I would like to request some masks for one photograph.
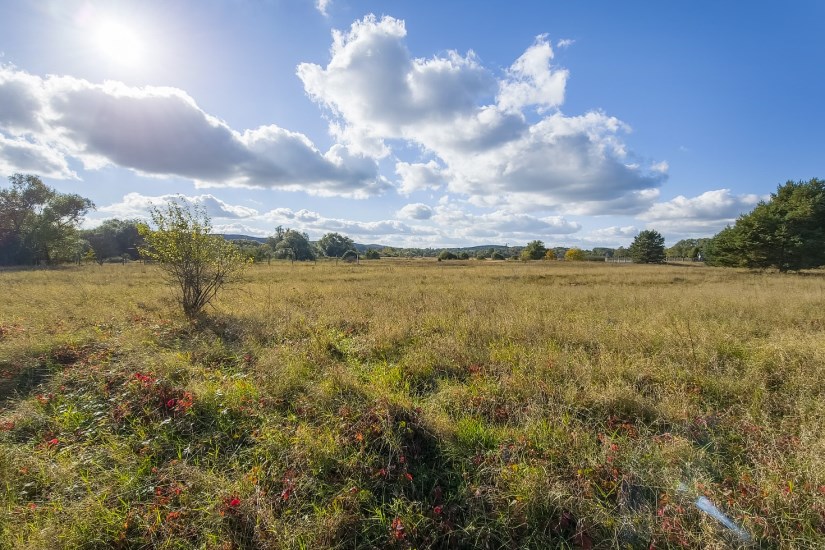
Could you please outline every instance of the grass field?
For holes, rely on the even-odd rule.
[[[547,263],[398,261],[381,260],[354,265],[275,264],[250,268],[243,284],[226,290],[201,324],[188,324],[154,267],[137,264],[0,272],[0,548],[343,548],[398,547],[512,548],[825,547],[825,273],[790,275],[699,267]],[[746,532],[745,539],[695,507],[703,495]]]

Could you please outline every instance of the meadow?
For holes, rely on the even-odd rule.
[[[188,323],[156,267],[139,264],[0,271],[0,548],[628,548],[825,547],[825,272],[794,274],[704,267],[546,262],[379,260],[355,265],[276,262],[249,268],[243,283],[224,290],[201,322]],[[727,527],[695,505],[704,496],[733,522]]]

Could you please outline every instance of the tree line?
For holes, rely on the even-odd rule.
[[[381,247],[365,248],[344,235],[332,231],[313,243],[306,233],[279,226],[265,241],[241,239],[231,241],[242,257],[257,262],[284,259],[309,262],[320,256],[332,258],[358,257],[360,251],[367,260],[382,257],[433,257],[442,260],[465,259],[500,259],[590,261],[602,261],[606,258],[629,258],[638,263],[660,263],[669,258],[704,260],[708,265],[757,268],[775,268],[783,272],[825,266],[825,181],[814,178],[808,181],[786,182],[766,200],[711,238],[685,239],[665,249],[663,235],[652,229],[641,231],[629,247],[584,249],[563,247],[548,248],[541,240],[530,241],[526,246],[499,246],[446,249]],[[145,222],[135,219],[109,219],[92,229],[79,229],[78,223],[95,206],[90,200],[75,194],[61,193],[45,185],[38,176],[15,174],[8,178],[11,186],[0,190],[0,265],[25,265],[88,261],[122,261],[138,259],[145,241],[140,229]]]
[[[88,261],[105,262],[119,262],[139,259],[146,243],[140,228],[147,222],[137,219],[108,219],[93,229],[80,229],[79,224],[83,217],[95,207],[91,200],[76,194],[61,193],[47,186],[37,175],[15,174],[8,178],[11,186],[0,190],[0,265],[33,265]],[[289,259],[299,261],[315,260],[319,256],[339,258],[356,247],[351,238],[335,233],[329,233],[313,244],[306,233],[278,226],[265,243],[247,240],[231,241],[243,257],[259,262],[273,259]],[[367,258],[379,257],[377,251],[368,251]]]

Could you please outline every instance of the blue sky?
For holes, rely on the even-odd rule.
[[[216,230],[265,236],[279,225],[308,232],[313,239],[335,230],[360,241],[402,246],[519,245],[538,238],[551,246],[626,246],[640,229],[658,229],[670,245],[680,238],[710,236],[786,181],[823,177],[825,153],[825,47],[823,2],[469,2],[317,0],[220,0],[182,1],[6,0],[0,3],[0,173],[37,173],[58,190],[89,196],[98,207],[84,223],[88,227],[110,217],[138,217],[173,194],[206,206]]]

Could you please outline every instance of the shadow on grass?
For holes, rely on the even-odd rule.
[[[38,362],[37,364],[29,366],[16,367],[9,365],[0,366],[0,410],[4,407],[12,400],[29,394],[36,388],[46,381],[53,374],[53,370],[46,362]]]

